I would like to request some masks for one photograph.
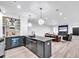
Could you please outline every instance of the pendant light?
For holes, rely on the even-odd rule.
[[[31,27],[32,27],[32,23],[30,22],[28,22],[28,26]],[[31,20],[31,15],[29,15],[29,20]]]
[[[15,3],[17,8],[20,9],[21,9],[21,5],[20,4],[19,5],[17,1],[13,1],[13,3]]]
[[[38,20],[38,24],[41,25],[45,24],[44,23],[44,21],[42,17],[42,8],[40,8],[40,12],[41,10],[40,15],[40,19]]]

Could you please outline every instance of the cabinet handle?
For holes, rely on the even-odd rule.
[[[48,45],[50,45],[49,41],[47,44]]]

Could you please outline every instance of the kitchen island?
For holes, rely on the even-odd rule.
[[[29,49],[39,57],[44,58],[49,58],[51,55],[51,43],[53,38],[43,37],[39,36],[33,37],[26,36],[26,47]]]
[[[5,50],[10,49],[21,46],[25,46],[27,48],[39,57],[42,58],[49,58],[51,55],[51,51],[52,47],[51,49],[51,43],[53,38],[44,37],[38,36],[33,37],[29,36],[14,36],[12,37],[6,37],[6,38],[5,42],[6,41],[5,45],[6,43],[5,49],[7,49]]]

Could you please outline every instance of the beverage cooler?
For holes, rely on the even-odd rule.
[[[9,49],[14,48],[20,46],[24,45],[23,44],[23,38],[19,36],[15,36],[17,37],[7,37],[6,40],[6,49]]]

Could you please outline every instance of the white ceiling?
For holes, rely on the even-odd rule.
[[[39,20],[40,14],[40,7],[44,8],[43,9],[43,18],[46,19],[45,23],[49,25],[65,24],[74,25],[79,25],[79,2],[78,1],[74,2],[76,1],[68,2],[70,1],[66,2],[68,1],[43,1],[45,2],[41,1],[36,2],[34,1],[26,1],[12,2],[9,1],[5,2],[7,1],[3,2],[1,0],[0,5],[0,7],[4,10],[6,11],[6,15],[19,16],[28,17],[29,14],[31,14],[31,17],[34,22],[37,22],[38,18]],[[19,6],[20,4],[22,8],[20,9],[19,9],[15,6],[19,4]],[[63,14],[61,17],[59,14],[61,11]],[[59,9],[59,11],[56,11],[56,9]]]

